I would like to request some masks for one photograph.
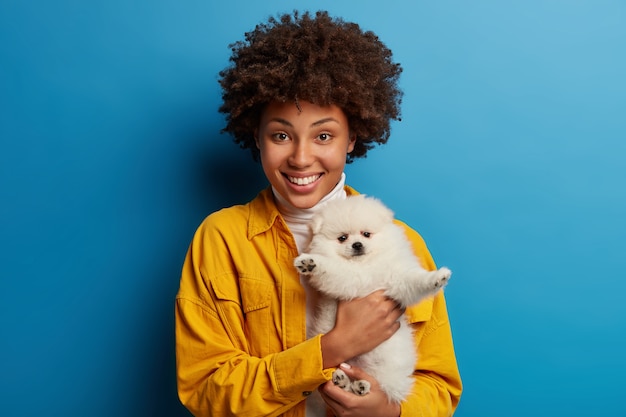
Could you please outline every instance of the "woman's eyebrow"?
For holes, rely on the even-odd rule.
[[[336,119],[332,117],[327,117],[329,118],[324,118],[319,120],[312,123],[311,126],[312,127],[318,126],[326,123],[331,122],[339,123],[340,122]],[[276,122],[282,124],[286,126],[293,127],[293,125],[287,120],[279,117],[275,117],[270,120],[270,122]]]
[[[287,120],[282,118],[276,117],[268,121],[271,122],[277,122],[286,126],[293,127],[293,125]]]
[[[334,118],[330,117],[329,117],[317,121],[311,124],[312,127],[327,123],[328,122],[334,122],[339,123],[339,121]]]

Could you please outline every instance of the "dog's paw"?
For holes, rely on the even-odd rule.
[[[356,394],[361,396],[365,395],[369,393],[371,388],[371,383],[366,380],[356,380],[351,383],[351,391]]]
[[[434,282],[434,285],[435,289],[439,289],[444,287],[447,283],[452,274],[450,270],[445,267],[443,267],[436,271]]]
[[[332,377],[333,384],[345,390],[353,393],[357,395],[361,396],[365,395],[369,393],[371,389],[371,384],[366,380],[362,380],[350,381],[349,377],[345,373],[342,369],[338,369],[333,372]]]
[[[302,274],[311,274],[314,269],[315,269],[316,265],[314,259],[300,256],[301,257],[296,258],[294,265],[299,271]]]
[[[349,378],[345,373],[345,372],[340,369],[338,369],[333,372],[332,377],[333,384],[345,390],[350,390],[350,382]]]

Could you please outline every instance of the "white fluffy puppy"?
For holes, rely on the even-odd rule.
[[[340,200],[332,200],[311,221],[312,239],[307,251],[296,258],[294,264],[302,274],[308,277],[312,286],[320,292],[321,298],[310,336],[328,333],[335,325],[337,300],[348,300],[364,296],[383,288],[387,296],[396,301],[404,308],[438,292],[447,282],[452,272],[445,267],[435,271],[425,271],[414,254],[412,248],[401,227],[393,223],[394,213],[376,199],[359,195]],[[411,328],[403,315],[400,320],[401,327],[392,337],[371,351],[353,359],[348,362],[362,368],[375,379],[391,401],[399,403],[410,393],[413,382],[412,375],[417,357]],[[333,383],[362,396],[370,391],[370,383],[364,380],[350,381],[345,373],[339,369],[333,375]]]

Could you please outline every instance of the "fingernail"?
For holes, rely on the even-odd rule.
[[[340,366],[340,368],[347,369],[351,369],[351,365],[350,365],[347,363],[341,363]]]

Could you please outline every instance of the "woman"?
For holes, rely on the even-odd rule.
[[[373,33],[362,31],[358,25],[331,18],[326,12],[314,15],[293,13],[261,24],[232,46],[231,66],[220,72],[223,104],[219,110],[227,115],[226,129],[243,148],[250,149],[255,160],[259,158],[270,185],[248,204],[235,206],[211,214],[197,230],[186,257],[176,304],[176,342],[178,389],[181,400],[195,416],[318,416],[326,413],[344,416],[452,415],[460,398],[461,388],[443,292],[405,311],[414,326],[418,358],[413,393],[400,406],[389,403],[375,381],[360,369],[347,367],[344,362],[379,345],[397,331],[402,310],[380,291],[363,298],[340,303],[334,330],[306,340],[306,322],[315,309],[316,293],[302,280],[293,266],[293,259],[304,249],[309,238],[308,221],[325,202],[357,193],[345,184],[344,166],[355,158],[364,157],[373,146],[388,141],[391,120],[398,119],[401,94],[396,84],[402,68],[392,61],[392,53]],[[370,380],[373,390],[363,397],[344,391],[330,382],[332,371],[340,365],[350,377]],[[420,235],[403,225],[425,268],[436,268]],[[328,410],[316,409],[305,400],[318,388]]]

